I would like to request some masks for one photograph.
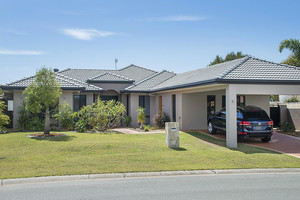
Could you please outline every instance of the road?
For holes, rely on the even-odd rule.
[[[52,199],[75,200],[114,199],[131,200],[135,199],[144,200],[153,199],[157,200],[161,199],[166,200],[170,199],[174,200],[179,199],[189,200],[196,199],[203,199],[208,200],[213,199],[220,200],[234,199],[251,200],[257,199],[272,200],[291,200],[300,198],[300,174],[246,174],[242,175],[217,175],[185,176],[163,177],[139,178],[107,179],[89,180],[62,182],[55,182],[32,184],[8,185],[0,187],[0,200],[14,200],[18,199],[27,200],[48,200]]]

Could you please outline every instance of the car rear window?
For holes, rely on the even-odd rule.
[[[269,118],[266,112],[262,110],[251,110],[253,111],[248,111],[244,112],[244,120],[269,120]]]

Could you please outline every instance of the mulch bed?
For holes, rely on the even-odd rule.
[[[27,136],[34,137],[39,137],[43,138],[48,137],[57,137],[66,136],[66,134],[60,133],[52,133],[48,134],[40,133],[34,133],[36,134],[31,134]]]

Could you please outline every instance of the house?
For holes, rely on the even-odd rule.
[[[57,79],[61,82],[63,93],[59,101],[64,101],[72,105],[74,111],[78,110],[81,106],[90,104],[99,97],[105,100],[114,99],[122,102],[126,107],[127,113],[133,117],[134,126],[137,126],[137,109],[139,105],[145,108],[146,118],[146,123],[151,123],[151,119],[159,112],[162,111],[169,115],[172,121],[178,121],[181,130],[202,129],[206,129],[208,116],[220,110],[221,108],[226,106],[228,115],[226,123],[226,142],[228,147],[237,147],[237,140],[236,105],[254,105],[262,108],[269,113],[269,95],[295,95],[300,94],[300,69],[295,67],[271,62],[247,56],[239,59],[178,74],[166,71],[157,72],[152,70],[132,65],[119,70],[81,69],[68,69],[56,72]],[[34,80],[34,77],[30,77],[2,86],[7,100],[13,100],[13,116],[14,128],[17,127],[16,121],[18,117],[17,109],[24,97],[21,92]]]

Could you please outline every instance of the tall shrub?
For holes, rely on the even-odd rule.
[[[71,105],[63,102],[59,106],[59,111],[58,113],[54,115],[55,119],[60,121],[62,128],[65,129],[72,130],[74,128],[74,124],[72,108]]]
[[[0,133],[6,133],[7,129],[5,126],[9,124],[10,121],[9,116],[8,116],[4,114],[4,109],[8,106],[6,106],[4,101],[0,101]]]
[[[154,118],[155,125],[159,128],[163,128],[165,127],[165,123],[170,121],[170,118],[163,112],[159,112]]]
[[[137,117],[137,122],[140,123],[140,129],[143,129],[143,125],[145,122],[145,117],[146,119],[144,109],[145,108],[139,107],[137,111],[138,112]]]

